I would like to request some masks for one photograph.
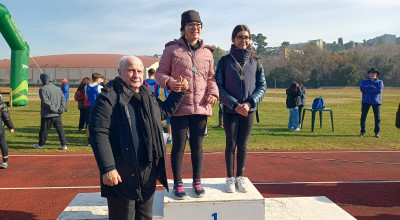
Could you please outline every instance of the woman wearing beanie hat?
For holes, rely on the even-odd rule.
[[[201,34],[203,25],[198,12],[193,10],[183,12],[181,16],[181,38],[167,43],[160,61],[156,75],[156,79],[162,87],[175,91],[179,91],[183,87],[188,86],[180,106],[173,116],[170,120],[173,137],[173,142],[171,154],[171,163],[174,179],[174,194],[177,199],[184,199],[186,196],[183,186],[181,174],[183,155],[186,143],[186,132],[190,129],[190,137],[189,142],[190,146],[193,172],[193,189],[197,197],[202,197],[205,192],[201,184],[201,174],[203,159],[203,140],[207,122],[207,117],[212,115],[212,109],[219,97],[218,89],[214,77],[214,62],[212,52],[212,48],[204,45],[203,41],[199,38]]]

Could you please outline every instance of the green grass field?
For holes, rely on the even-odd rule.
[[[323,112],[323,129],[319,128],[319,117],[317,113],[314,133],[311,132],[311,112],[306,112],[303,128],[300,132],[291,132],[287,128],[289,113],[285,105],[286,94],[284,89],[269,89],[263,101],[259,106],[260,123],[255,122],[249,142],[248,149],[253,151],[260,150],[388,150],[400,150],[400,131],[394,127],[395,115],[400,98],[400,90],[383,90],[383,103],[381,109],[381,139],[374,138],[374,123],[372,107],[367,118],[366,136],[362,138],[358,137],[361,111],[361,94],[357,87],[337,90],[316,90],[308,89],[306,97],[307,101],[306,107],[310,107],[314,98],[322,95],[328,108],[333,109],[335,132],[332,132],[329,112]],[[59,142],[54,127],[50,132],[44,150],[33,149],[32,144],[37,143],[40,124],[40,100],[38,94],[38,88],[30,88],[29,105],[22,107],[15,107],[9,108],[12,119],[15,126],[15,134],[6,133],[6,137],[10,152],[58,152]],[[85,132],[78,132],[79,111],[77,107],[77,102],[73,100],[73,92],[68,103],[68,112],[64,114],[63,119],[64,128],[66,132],[69,152],[91,152],[91,148],[87,146],[87,140]],[[225,134],[223,129],[214,127],[218,122],[218,107],[217,104],[214,108],[214,115],[208,119],[208,137],[204,139],[204,151],[223,151],[225,147]],[[167,145],[169,152],[172,145]],[[71,92],[76,90],[71,88]],[[187,146],[187,151],[191,150]]]

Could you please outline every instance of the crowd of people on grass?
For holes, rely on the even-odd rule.
[[[80,112],[78,130],[87,132],[88,144],[92,149],[100,172],[101,195],[107,198],[110,219],[141,219],[152,219],[152,206],[157,178],[168,191],[166,168],[166,144],[172,144],[171,157],[171,165],[173,176],[173,184],[172,193],[177,200],[184,200],[187,196],[182,178],[183,156],[187,140],[190,146],[192,169],[192,189],[196,197],[202,197],[207,193],[202,185],[203,149],[203,141],[207,128],[207,118],[212,115],[212,108],[219,100],[220,104],[220,127],[225,130],[226,193],[238,192],[246,193],[248,189],[245,173],[247,146],[253,126],[256,111],[266,92],[266,81],[263,68],[250,43],[251,33],[247,25],[237,25],[233,30],[231,36],[231,47],[229,53],[221,58],[215,70],[212,48],[204,43],[200,38],[203,26],[199,13],[193,10],[181,13],[180,38],[166,43],[158,68],[148,70],[148,79],[144,80],[144,64],[137,56],[123,56],[118,63],[118,77],[108,82],[100,73],[93,73],[91,78],[84,77],[78,87],[74,96]],[[62,122],[62,115],[68,110],[66,102],[69,97],[69,85],[66,78],[62,79],[62,90],[53,84],[52,74],[44,73],[39,76],[43,85],[39,91],[41,102],[41,119],[38,143],[32,147],[43,150],[50,128],[54,126],[59,137],[61,150],[67,150],[67,142]],[[377,78],[379,72],[373,69],[368,71],[369,77],[361,82],[362,102],[360,138],[366,134],[365,122],[368,111],[372,105],[375,119],[375,137],[379,138],[380,126],[380,108],[382,101],[383,82]],[[286,106],[289,110],[288,130],[300,131],[301,115],[305,102],[306,89],[301,83],[293,82],[286,91]],[[14,133],[14,128],[6,104],[0,100],[0,110],[2,125],[0,129],[0,144],[3,161],[0,168],[8,168],[8,148],[5,139],[4,124]],[[167,138],[165,142],[161,121],[167,119]],[[165,100],[160,101],[160,88],[164,88]],[[396,120],[396,127],[400,128],[399,116],[400,104]]]

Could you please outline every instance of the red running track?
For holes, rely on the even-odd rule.
[[[246,175],[256,186],[265,198],[281,197],[326,196],[354,217],[361,220],[380,219],[384,220],[393,219],[400,219],[400,151],[354,151],[288,152],[249,152],[247,158]],[[56,219],[58,216],[78,193],[99,192],[99,177],[93,154],[70,154],[66,153],[54,154],[41,154],[11,154],[9,161],[9,168],[5,170],[0,170],[0,219],[14,220],[29,219]],[[204,155],[203,178],[225,177],[224,153],[220,152],[206,152]],[[191,172],[190,154],[185,154],[182,174],[184,178],[191,178]],[[168,177],[172,178],[172,171],[168,168]]]

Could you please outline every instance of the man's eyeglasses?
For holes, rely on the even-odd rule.
[[[202,29],[202,24],[200,23],[189,23],[186,25],[190,28],[188,29],[194,29],[195,26],[197,29]]]
[[[239,41],[247,41],[251,40],[251,37],[245,36],[238,36],[235,38]]]

